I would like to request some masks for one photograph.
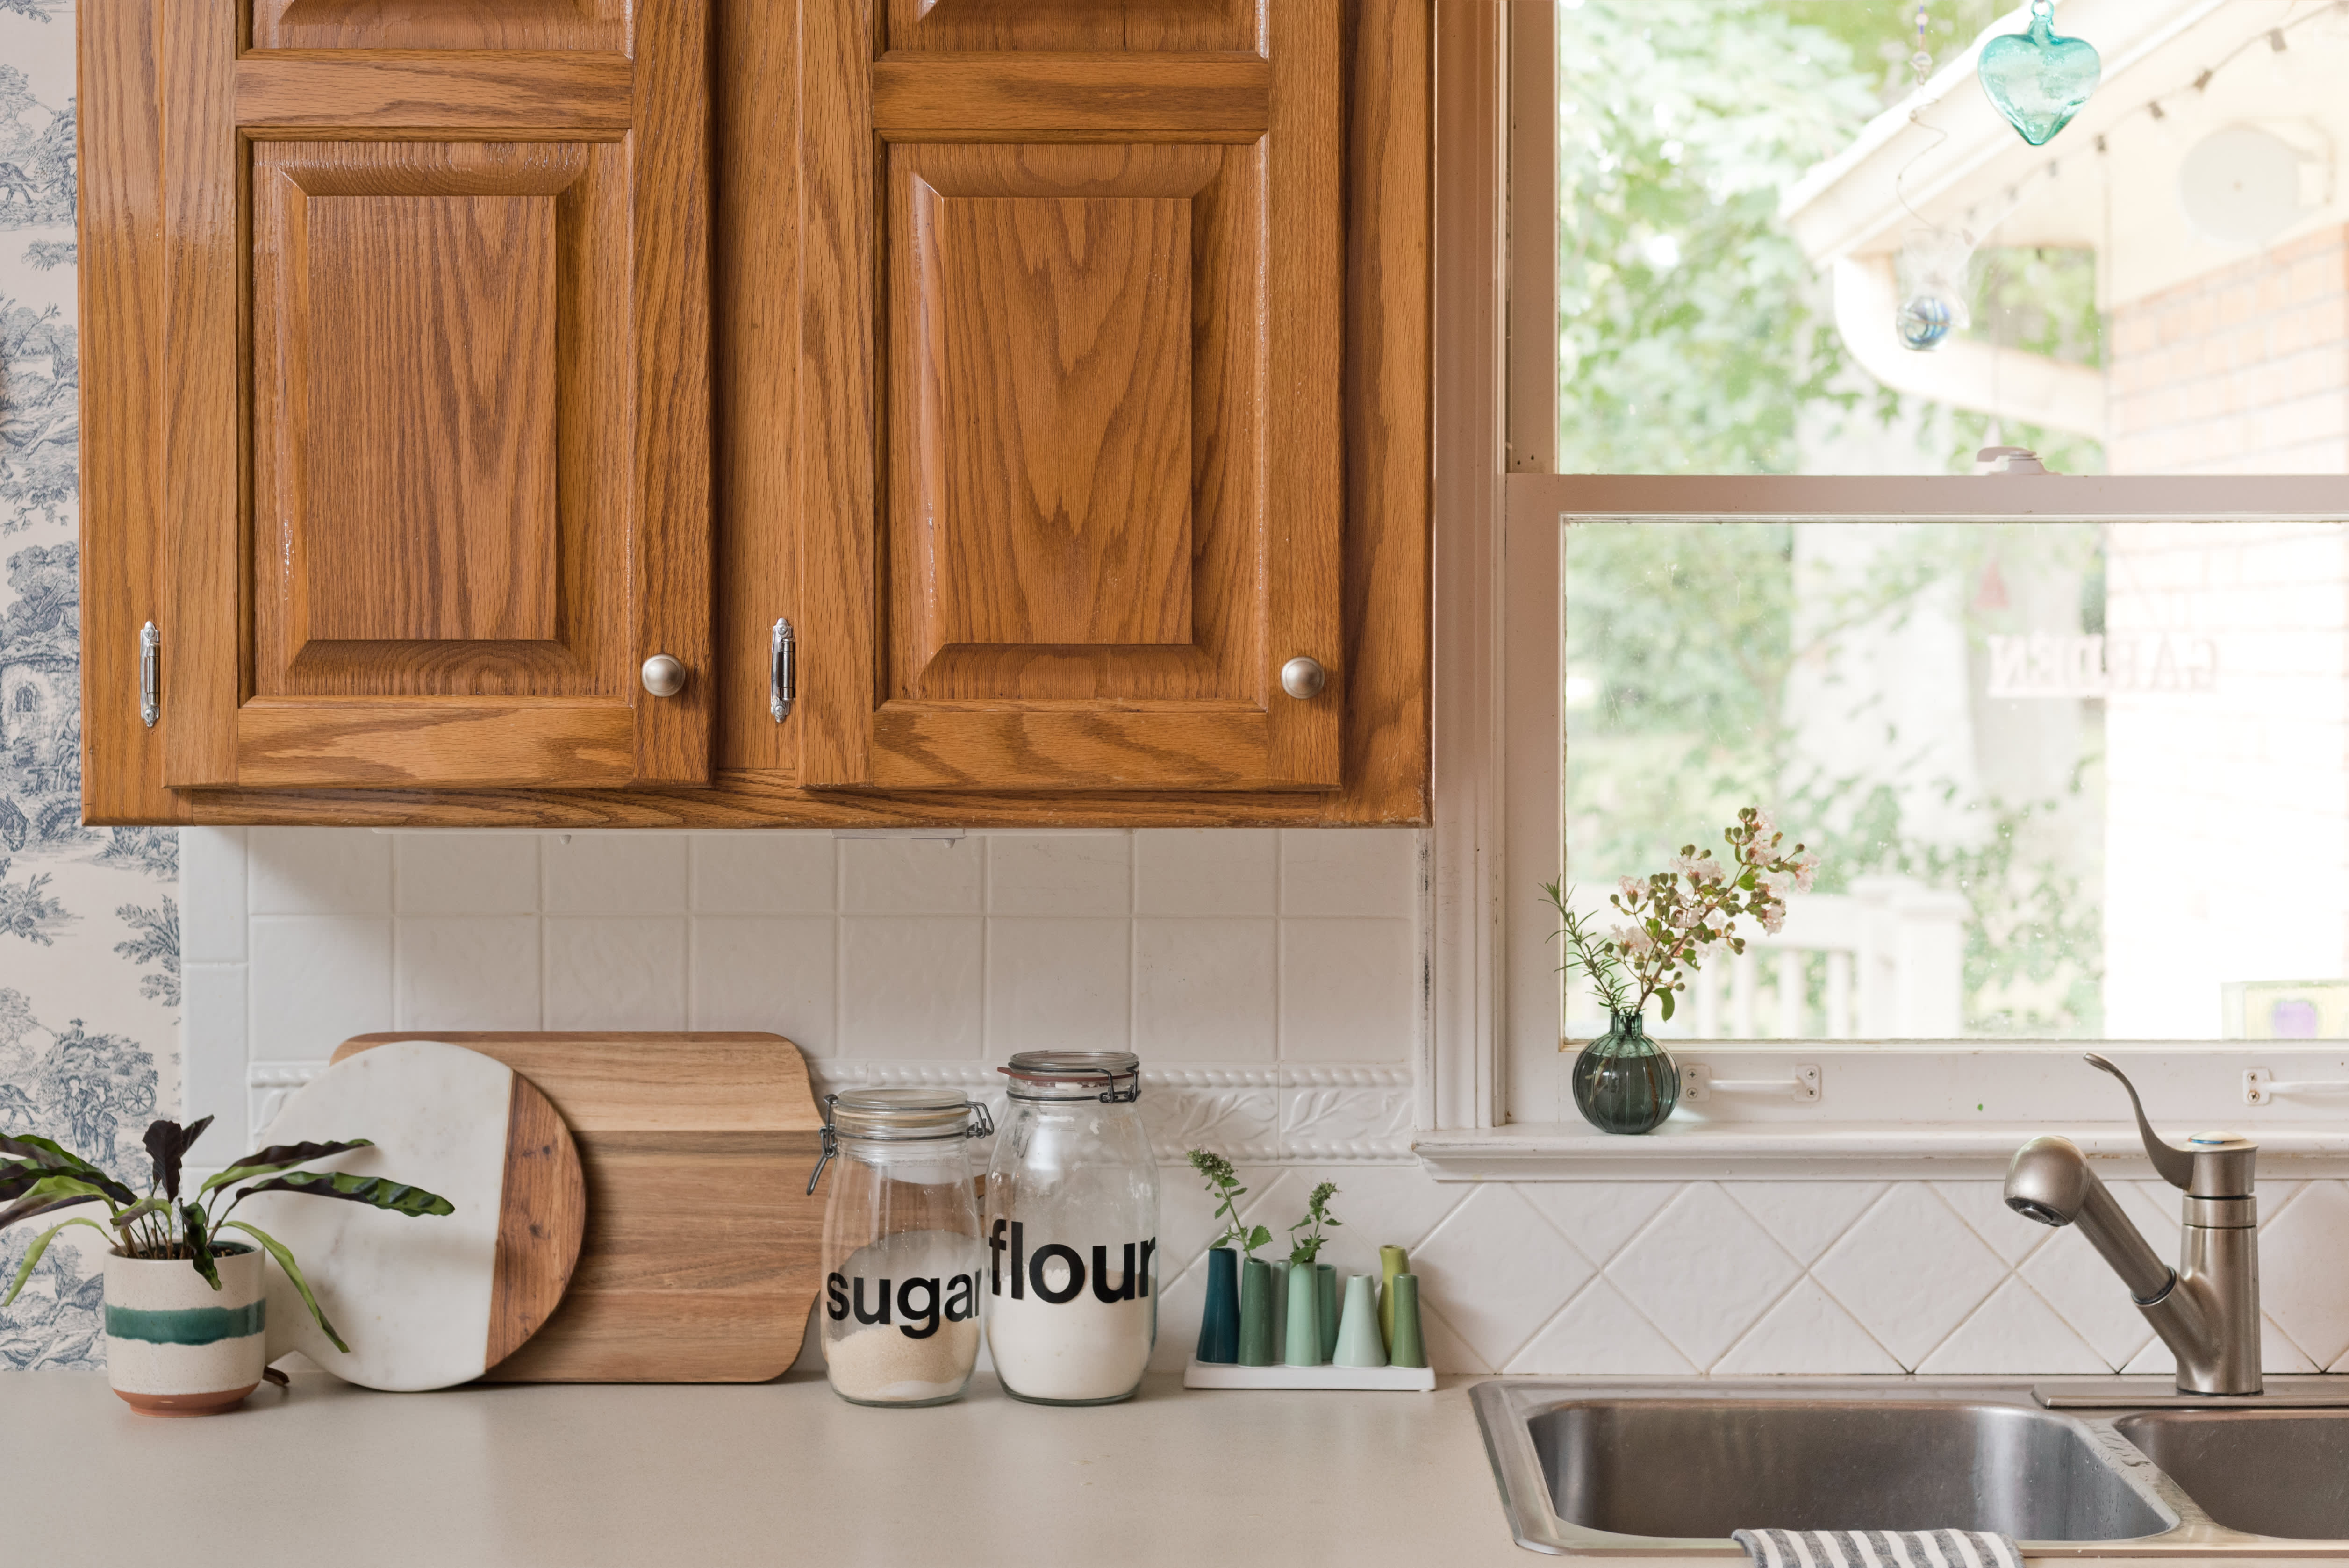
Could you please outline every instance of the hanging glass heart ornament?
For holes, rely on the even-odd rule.
[[[2054,0],[2033,0],[2029,33],[1998,36],[1983,46],[1979,58],[1978,75],[1988,98],[2029,144],[2043,147],[2066,125],[2088,101],[2101,77],[2101,60],[2095,48],[2084,39],[2056,36],[2051,28]]]

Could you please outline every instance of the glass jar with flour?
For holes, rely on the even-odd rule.
[[[853,1089],[826,1097],[823,1149],[808,1188],[813,1192],[828,1163],[838,1161],[824,1217],[819,1336],[833,1390],[854,1403],[893,1406],[936,1405],[961,1397],[971,1375],[979,1346],[980,1290],[986,1258],[968,1140],[994,1132],[987,1110],[957,1090]]]
[[[1007,1067],[1009,1109],[993,1153],[987,1187],[987,1336],[994,1367],[1007,1392],[1030,1402],[1064,1405],[1102,1404],[1130,1398],[1137,1390],[1155,1341],[1157,1301],[1158,1176],[1139,1112],[1139,1058],[1125,1052],[1037,1051],[1016,1054]]]

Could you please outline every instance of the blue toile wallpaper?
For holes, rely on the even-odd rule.
[[[140,1137],[150,1118],[178,1104],[178,1026],[181,1006],[177,833],[166,829],[84,830],[79,821],[80,769],[73,4],[70,0],[0,0],[0,1132],[42,1131],[127,1175],[145,1176]],[[97,1240],[78,1228],[59,1238],[14,1305],[0,1313],[0,1369],[101,1365],[100,1282],[94,1253],[66,1245],[67,1237]],[[21,1225],[0,1234],[0,1292],[38,1229]]]

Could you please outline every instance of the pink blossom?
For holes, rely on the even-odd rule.
[[[1773,902],[1765,905],[1758,912],[1761,922],[1766,931],[1774,934],[1781,931],[1785,921],[1786,908],[1783,903]]]
[[[1706,856],[1675,856],[1670,863],[1674,872],[1687,877],[1693,882],[1702,883],[1721,881],[1724,872],[1720,863]]]
[[[1645,891],[1644,884],[1637,879],[1628,876],[1619,879],[1619,885],[1620,895],[1627,903],[1636,903]]]
[[[1795,888],[1799,891],[1807,892],[1811,890],[1819,861],[1816,854],[1805,853],[1792,858],[1788,862]]]
[[[1641,925],[1616,925],[1610,932],[1610,940],[1617,948],[1628,955],[1635,957],[1643,955],[1652,950],[1655,944],[1653,937]]]

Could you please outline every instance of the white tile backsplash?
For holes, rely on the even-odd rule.
[[[1434,1183],[1407,1157],[1414,1061],[1423,1036],[1421,836],[1402,831],[975,832],[961,839],[838,839],[828,833],[421,833],[194,829],[182,835],[187,1114],[220,1113],[223,1145],[249,1137],[247,1101],[263,1106],[350,1034],[394,1027],[773,1029],[799,1042],[827,1082],[992,1081],[992,1065],[1016,1048],[1133,1044],[1153,1073],[1142,1110],[1162,1156],[1202,1143],[1239,1156],[1248,1220],[1271,1228],[1278,1253],[1313,1182],[1340,1184],[1328,1260],[1345,1272],[1375,1271],[1381,1241],[1413,1249],[1435,1364],[1464,1372],[1736,1374],[2167,1370],[2168,1358],[2106,1268],[2075,1232],[2050,1232],[2006,1211],[1996,1181]],[[2349,1181],[2261,1182],[2269,1368],[2349,1367]],[[1163,1167],[1160,1367],[1180,1366],[1195,1336],[1210,1207],[1186,1167]],[[2178,1195],[2157,1181],[2122,1181],[2114,1192],[2163,1256],[2178,1246]]]
[[[528,915],[539,909],[540,840],[534,833],[452,832],[402,834],[393,838],[394,906],[398,913],[419,915]]]
[[[550,1029],[626,1030],[677,1030],[686,1024],[687,920],[682,916],[548,916],[543,923],[544,1027]]]

